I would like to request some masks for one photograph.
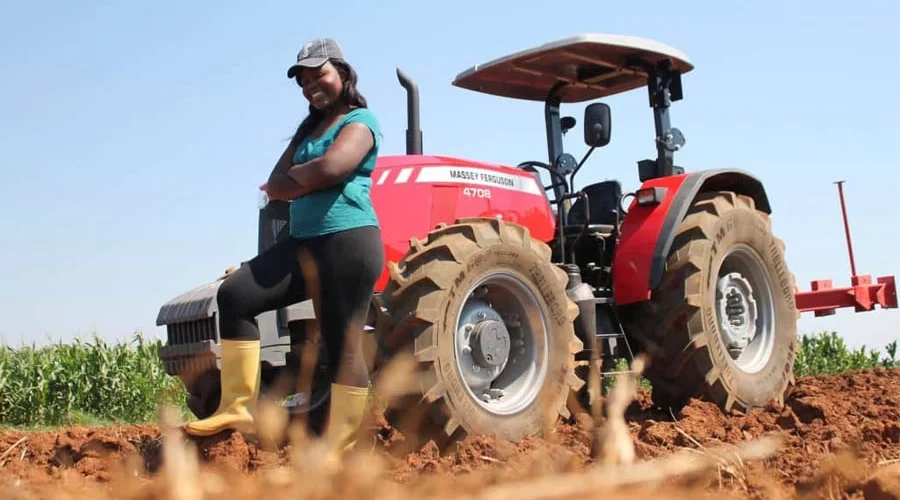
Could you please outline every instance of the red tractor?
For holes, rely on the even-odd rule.
[[[525,161],[514,168],[458,158],[423,155],[416,85],[398,69],[398,77],[408,92],[407,155],[381,157],[372,178],[372,197],[381,222],[388,264],[379,282],[367,327],[375,349],[373,369],[404,353],[415,356],[418,392],[393,404],[391,413],[421,414],[449,439],[486,431],[512,440],[541,433],[547,417],[569,416],[572,402],[594,403],[585,390],[588,360],[598,360],[604,372],[614,370],[614,361],[644,351],[651,361],[645,375],[652,383],[654,400],[662,406],[677,407],[692,397],[710,399],[725,409],[757,407],[782,398],[793,381],[798,315],[807,310],[819,313],[854,304],[860,310],[898,306],[892,276],[872,285],[867,277],[854,278],[854,289],[803,292],[801,309],[782,241],[772,235],[769,219],[772,209],[762,182],[750,173],[731,169],[685,172],[672,158],[685,143],[682,133],[670,124],[670,103],[682,99],[682,75],[694,68],[682,52],[654,41],[629,36],[581,35],[542,45],[476,66],[456,76],[454,86],[503,97],[544,102],[548,161]],[[575,127],[575,118],[560,115],[560,104],[594,100],[646,86],[655,122],[656,157],[637,162],[641,188],[626,194],[618,181],[603,181],[574,190],[574,178],[593,150],[610,143],[610,107],[598,101],[585,107],[582,133],[589,150],[580,161],[563,150],[563,134]],[[214,281],[170,301],[159,311],[158,324],[168,324],[168,340],[160,355],[169,374],[181,377],[191,395],[191,409],[199,418],[210,414],[218,404],[218,341]],[[301,367],[306,367],[312,390],[283,399],[288,411],[323,416],[328,400],[328,383],[320,383],[335,368],[320,349],[314,370],[298,353],[304,345],[317,345],[308,327],[314,319],[308,302],[258,316],[263,342],[263,391],[274,391],[283,376],[292,388]],[[260,208],[260,252],[287,235],[288,203],[271,202]],[[539,171],[546,170],[550,184],[544,186]],[[858,296],[873,298],[861,305]]]

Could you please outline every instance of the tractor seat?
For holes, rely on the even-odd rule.
[[[613,231],[617,223],[617,211],[622,195],[621,184],[615,180],[609,180],[585,186],[581,191],[587,196],[590,213],[588,215],[589,231],[604,232],[608,233]],[[585,205],[581,199],[577,199],[573,204],[569,212],[567,221],[564,230],[567,235],[577,235],[584,228],[585,216]]]
[[[612,233],[614,229],[614,225],[596,224],[589,224],[586,233],[595,233],[608,234]],[[585,229],[583,225],[570,225],[572,224],[564,226],[564,233],[566,237],[576,237]]]

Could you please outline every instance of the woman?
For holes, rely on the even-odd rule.
[[[361,346],[363,325],[375,285],[385,263],[379,226],[369,195],[372,173],[380,144],[379,124],[356,87],[357,77],[335,40],[319,39],[305,44],[286,74],[297,81],[310,105],[308,117],[302,122],[263,187],[270,199],[290,201],[290,237],[269,249],[227,277],[217,292],[222,359],[222,398],[218,410],[211,417],[185,425],[186,433],[205,437],[227,429],[253,433],[260,374],[260,336],[254,319],[257,314],[312,298],[331,363],[340,362],[332,382],[329,420],[326,437],[335,445],[336,456],[352,446],[367,404],[369,377]],[[301,265],[304,257],[313,263],[315,283],[308,283]]]

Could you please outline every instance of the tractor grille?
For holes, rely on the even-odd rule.
[[[208,340],[215,342],[217,338],[216,331],[216,318],[214,316],[208,318],[183,322],[174,323],[167,325],[167,340],[169,345],[187,344],[200,342]]]
[[[279,201],[271,202],[259,212],[259,229],[258,252],[261,253],[277,243],[285,239],[289,236],[289,228],[288,226],[290,217],[289,210],[290,206],[289,202]]]
[[[275,237],[276,242],[280,241],[287,237],[287,233],[282,233],[283,229],[287,226],[287,220],[273,220],[273,226]]]

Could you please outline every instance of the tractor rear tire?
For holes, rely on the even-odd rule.
[[[552,429],[559,417],[568,418],[567,399],[585,383],[574,374],[575,354],[582,349],[582,342],[575,335],[573,322],[579,309],[566,295],[567,273],[552,263],[550,247],[531,237],[526,227],[495,219],[474,218],[456,220],[452,225],[441,224],[422,241],[412,238],[410,248],[399,263],[389,263],[390,279],[380,299],[392,322],[389,330],[379,335],[379,351],[386,364],[403,353],[415,356],[417,367],[414,393],[390,406],[385,415],[398,415],[397,421],[417,414],[421,419],[411,431],[397,425],[413,447],[432,439],[440,448],[469,434],[491,434],[511,442]],[[511,385],[501,397],[483,395],[483,386],[492,375],[496,381],[519,376],[518,387]],[[488,295],[478,295],[482,285],[487,284]],[[472,390],[466,382],[475,380],[478,390]]]
[[[192,414],[198,419],[204,419],[212,415],[217,410],[220,400],[221,389],[220,380],[220,371],[215,368],[210,368],[195,376],[181,375],[179,378],[186,389],[187,395],[187,405]]]
[[[764,406],[773,401],[781,404],[794,382],[793,367],[797,350],[796,343],[798,314],[794,296],[794,278],[785,261],[783,241],[772,236],[769,215],[756,209],[753,198],[726,191],[701,193],[688,211],[677,232],[667,259],[665,274],[651,300],[640,306],[634,315],[633,337],[652,358],[645,375],[653,385],[652,398],[657,405],[678,411],[691,397],[714,402],[726,412]],[[751,338],[748,345],[740,347],[749,334]]]

